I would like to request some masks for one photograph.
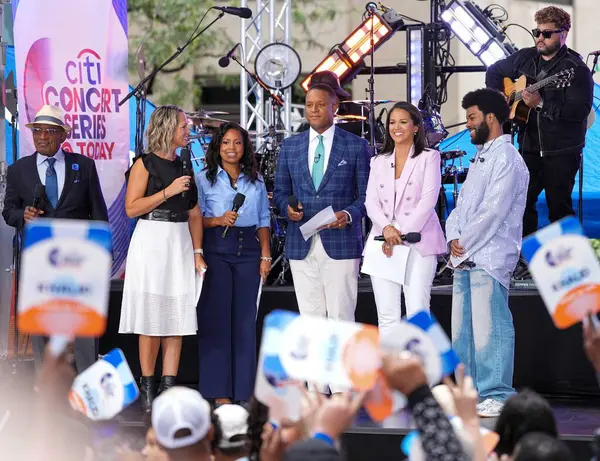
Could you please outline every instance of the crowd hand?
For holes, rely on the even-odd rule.
[[[288,205],[287,210],[288,219],[295,222],[298,222],[302,220],[304,216],[303,213],[303,209],[302,205],[298,200],[298,204],[297,207],[299,211],[294,211],[294,209]]]
[[[195,254],[194,257],[195,269],[198,274],[202,276],[203,276],[207,269],[207,265],[202,255],[200,254]]]
[[[165,193],[168,198],[175,196],[190,189],[191,176],[182,176],[177,178],[166,188]]]
[[[230,227],[234,225],[238,217],[238,213],[233,211],[226,211],[221,217],[221,226],[226,227]]]
[[[342,433],[350,427],[367,394],[367,391],[361,391],[354,395],[351,392],[336,394],[323,402],[315,413],[312,430],[312,434],[323,433],[335,440],[339,439]]]
[[[44,211],[30,206],[27,206],[24,211],[24,221],[28,223],[30,222],[39,216],[44,214]]]
[[[260,263],[260,268],[259,268],[261,279],[263,283],[265,282],[271,270],[271,261],[263,260],[261,260]]]
[[[523,90],[522,97],[523,100],[527,106],[531,108],[535,108],[540,103],[542,99],[540,94],[538,91],[531,93],[525,90]]]
[[[274,429],[271,423],[266,423],[263,427],[263,431],[261,435],[262,442],[259,455],[260,461],[281,461],[288,445],[284,442],[281,429]]]
[[[116,452],[118,461],[144,461],[144,457],[141,452],[132,449],[128,446],[121,446],[116,449]]]
[[[465,424],[473,421],[478,423],[479,419],[476,409],[478,401],[478,393],[474,385],[472,377],[465,375],[465,368],[464,364],[459,364],[455,372],[456,384],[448,377],[444,378],[444,382],[448,387],[452,394],[456,410],[456,416],[460,417]]]
[[[460,245],[458,239],[455,239],[450,242],[450,251],[452,256],[457,257],[461,257],[465,254],[465,250],[463,246]]]
[[[335,212],[336,219],[337,220],[325,226],[323,226],[323,228],[334,229],[341,229],[345,228],[348,224],[349,220],[348,218],[348,214],[344,211],[337,211],[339,212]]]
[[[396,354],[386,354],[382,359],[382,370],[389,385],[406,396],[410,396],[415,390],[424,385],[427,385],[427,380],[422,363],[418,358],[409,352],[405,351]]]
[[[600,333],[597,328],[592,317],[596,313],[590,313],[586,319],[582,322],[583,330],[584,347],[585,353],[588,359],[592,364],[596,372],[600,373]]]

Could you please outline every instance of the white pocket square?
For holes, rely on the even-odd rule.
[[[338,166],[338,167],[341,166],[348,164],[347,163],[346,161],[342,159],[339,163]]]

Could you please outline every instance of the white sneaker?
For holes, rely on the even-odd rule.
[[[477,404],[476,408],[477,414],[481,417],[487,418],[491,418],[498,417],[503,409],[504,403],[498,401],[490,398],[489,398],[478,404]]]

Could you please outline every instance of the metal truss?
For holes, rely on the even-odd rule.
[[[243,49],[243,57],[244,65],[253,72],[256,57],[263,47],[273,43],[282,43],[291,46],[291,8],[292,0],[241,0],[241,6],[251,8],[254,14],[252,19],[241,19],[241,41]],[[284,107],[280,108],[273,106],[266,91],[241,69],[240,76],[240,124],[247,129],[253,128],[257,133],[257,140],[261,139],[260,135],[268,131],[269,127],[273,126],[278,129],[290,130],[291,124],[291,87],[283,91]]]

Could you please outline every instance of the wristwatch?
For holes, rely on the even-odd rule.
[[[543,99],[542,99],[539,104],[535,107],[535,109],[538,113],[542,111],[543,107]]]

